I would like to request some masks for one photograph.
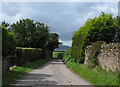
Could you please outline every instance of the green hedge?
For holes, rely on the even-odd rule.
[[[71,58],[75,61],[82,63],[84,62],[85,50],[86,46],[92,44],[93,42],[100,41],[104,41],[108,43],[112,42],[115,36],[116,31],[118,27],[116,23],[116,22],[115,18],[111,17],[113,16],[109,14],[106,14],[102,12],[102,13],[99,17],[95,17],[92,19],[88,19],[84,26],[82,26],[78,31],[77,30],[73,36],[72,41],[73,39],[71,50]]]
[[[10,32],[8,32],[8,29],[6,27],[2,26],[0,26],[0,30],[2,30],[2,56],[13,55],[14,55],[16,47],[16,42],[14,38],[14,34]],[[4,58],[5,58],[5,57],[4,56]]]
[[[41,51],[43,52],[42,56],[43,54],[43,58],[51,59],[52,57],[52,51],[48,50],[50,49],[45,49],[45,52]]]
[[[2,30],[2,56],[6,56],[8,54],[8,50],[9,40],[9,36],[8,31],[4,26],[0,26],[0,30]]]
[[[37,60],[42,58],[42,50],[37,48],[27,48],[17,47],[17,52],[16,50],[17,58],[17,65],[22,65],[26,63],[30,63],[29,62]]]
[[[14,55],[15,54],[16,46],[16,42],[14,36],[15,36],[14,33],[10,32],[8,32],[9,36],[9,44],[8,51],[8,55]]]
[[[64,53],[63,60],[65,62],[66,62],[70,60],[71,58],[71,49],[69,49]]]

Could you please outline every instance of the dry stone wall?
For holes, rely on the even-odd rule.
[[[92,45],[90,45],[86,47],[85,54],[85,60],[84,64],[88,65],[87,64],[87,61],[90,55],[90,52],[89,47],[90,49]]]
[[[116,71],[116,69],[120,71],[120,43],[111,43],[109,44],[105,44],[101,45],[101,50],[97,58],[98,58],[98,60],[102,68],[108,70]],[[90,50],[87,50],[92,46],[88,46],[86,49],[85,54],[85,62],[83,63],[87,64],[87,61],[90,55],[89,54]]]

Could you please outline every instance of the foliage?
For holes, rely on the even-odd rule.
[[[49,35],[49,39],[47,48],[51,50],[52,51],[56,48],[58,48],[58,43],[59,45],[58,39],[59,37],[57,33],[50,33]]]
[[[4,21],[5,22],[2,22],[0,27],[2,30],[2,54],[3,56],[12,55],[15,53],[16,46],[16,42],[14,38],[14,33],[8,31],[8,28],[5,28],[10,25]]]
[[[27,48],[17,47],[17,65],[22,65],[26,63],[28,63],[32,61],[39,60],[37,59],[42,59],[42,50],[37,48]]]
[[[48,31],[48,26],[46,26],[42,23],[38,22],[34,23],[33,20],[29,19],[22,19],[18,21],[17,22],[12,24],[10,30],[11,31],[14,33],[15,33],[15,38],[17,42],[17,46],[24,47],[30,47],[41,48],[45,47],[46,43],[47,43],[49,30]]]
[[[113,41],[113,42],[117,43],[115,42],[120,42],[120,19],[119,15],[116,19],[116,23],[118,27],[116,31],[116,34]]]
[[[76,62],[72,62],[72,59],[69,58],[68,54],[70,54],[70,50],[66,52],[65,53],[64,58],[63,59],[66,64],[67,67],[77,74],[81,76],[79,77],[81,77],[87,80],[93,84],[94,85],[98,86],[98,87],[102,85],[104,87],[112,87],[116,85],[116,86],[119,85],[118,80],[119,82],[118,73],[116,72],[110,72],[109,70],[109,72],[105,70],[104,71],[101,67],[97,67],[93,69],[88,68],[88,67],[83,64],[80,64]]]
[[[64,54],[63,58],[64,62],[66,62],[70,60],[71,56],[71,49],[68,49]]]
[[[91,47],[87,50],[89,50],[90,55],[87,61],[87,67],[90,68],[94,68],[99,65],[99,63],[98,58],[97,58],[101,50],[101,45],[106,42],[100,41],[96,41],[98,42],[93,43]]]
[[[9,25],[10,24],[4,21],[2,21],[1,25],[7,28]]]
[[[63,58],[65,52],[58,52],[54,51],[53,54],[53,58],[60,58],[58,57]]]
[[[75,61],[82,63],[84,62],[85,50],[86,46],[93,43],[93,42],[100,41],[106,41],[108,43],[112,42],[113,39],[115,35],[116,31],[118,27],[116,23],[116,22],[115,18],[111,17],[113,16],[109,14],[106,14],[102,12],[102,13],[99,17],[95,17],[92,19],[88,19],[84,26],[82,26],[78,31],[77,30],[73,36],[72,40],[74,41],[72,43],[71,54],[72,52],[71,56],[72,56],[71,58]]]
[[[52,51],[48,49],[44,49],[44,52],[42,49],[42,58],[44,58],[51,59],[52,57],[51,53],[52,55]]]
[[[2,55],[5,56],[8,54],[9,41],[9,35],[7,30],[4,26],[0,26],[0,30],[2,30]]]
[[[31,36],[32,38],[35,31],[35,26],[32,20],[28,19],[25,20],[24,18],[23,20],[17,21],[17,22],[12,24],[10,29],[11,31],[11,32],[15,33],[15,38],[17,42],[17,46],[25,47],[29,47],[31,43]]]
[[[118,41],[116,42],[120,42],[120,17],[117,17],[118,27],[117,31],[118,35]]]
[[[44,25],[43,23],[37,22],[35,24],[36,28],[35,26],[36,32],[32,32],[36,34],[32,37],[32,45],[33,43],[32,47],[41,48],[42,48],[42,49],[46,47],[49,39],[49,30],[48,29],[49,27]]]
[[[14,36],[15,36],[14,33],[10,32],[8,32],[9,36],[9,40],[8,53],[10,55],[14,55],[15,54],[16,46],[16,42]]]
[[[52,58],[52,54],[55,48],[57,48],[59,43],[58,41],[59,35],[56,33],[49,33],[49,40],[48,38],[46,49],[49,50],[50,55]]]
[[[13,82],[17,79],[21,77],[28,72],[33,69],[35,69],[41,66],[50,60],[48,59],[41,59],[36,61],[28,63],[27,63],[20,67],[18,66],[10,70],[9,72],[3,73],[2,85],[4,86],[8,85],[7,86]]]
[[[49,33],[48,27],[49,29],[49,27],[44,25],[44,23],[37,22],[33,22],[33,20],[29,19],[20,19],[20,20],[15,23],[14,22],[11,26],[10,24],[9,33],[9,54],[14,54],[14,52],[15,46],[20,47],[26,47],[37,48],[41,48],[42,50],[42,54],[43,52],[42,57],[44,58],[48,57],[49,59],[50,55],[52,58],[52,52],[57,46],[58,48],[59,41],[58,43],[58,38],[59,38],[57,33]],[[7,26],[9,26],[9,24],[4,21],[3,20],[2,25]],[[49,53],[49,57],[48,55]],[[48,56],[45,56],[46,55]]]

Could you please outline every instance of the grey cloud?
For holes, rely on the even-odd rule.
[[[18,4],[17,3],[13,3],[12,1],[12,3],[10,2],[4,3],[3,1],[2,6],[2,12],[6,14],[7,15],[11,16],[15,16],[15,15],[20,13],[20,8]]]
[[[15,2],[17,3],[4,3],[3,6],[3,12],[8,15],[13,16],[20,13],[21,14],[21,18],[29,18],[34,20],[35,21],[39,21],[44,23],[50,27],[50,32],[58,32],[61,39],[66,41],[68,40],[72,40],[73,33],[81,27],[84,23],[88,17],[91,18],[89,17],[97,16],[99,13],[92,7],[96,8],[98,6],[106,5],[108,4],[109,6],[109,3],[103,3],[95,2],[97,3],[91,2],[58,2],[31,2],[33,3],[17,2],[19,3]],[[93,14],[89,16],[89,13],[90,13],[93,12]],[[86,16],[87,18],[85,18]]]

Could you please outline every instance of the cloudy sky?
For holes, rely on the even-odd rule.
[[[75,31],[77,31],[85,22],[88,18],[92,18],[100,15],[101,11],[103,11],[106,13],[112,13],[115,18],[118,14],[118,2],[2,2],[2,19],[11,24],[21,19],[29,18],[35,21],[35,22],[37,21],[42,22],[50,27],[50,29],[49,27],[50,32],[55,32],[59,34],[59,41],[60,41],[65,45],[71,46],[72,41],[72,37]]]

